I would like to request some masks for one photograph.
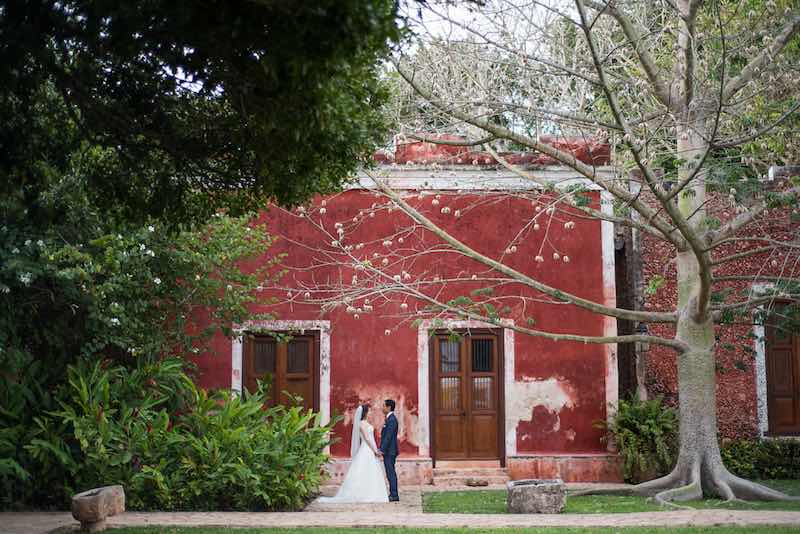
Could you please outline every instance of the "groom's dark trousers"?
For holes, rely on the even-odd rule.
[[[383,460],[389,485],[389,500],[399,500],[397,477],[395,468],[395,464],[398,453],[398,445],[397,441],[398,427],[398,423],[396,417],[393,412],[387,416],[386,421],[382,429],[381,436],[380,450],[383,455]]]

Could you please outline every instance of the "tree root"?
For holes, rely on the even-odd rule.
[[[731,488],[734,494],[741,500],[780,501],[800,501],[800,497],[796,496],[791,496],[757,483],[746,480],[726,472],[725,475],[725,481]]]
[[[680,509],[691,509],[690,507],[677,505],[674,501],[688,501],[702,498],[702,489],[699,479],[694,479],[688,484],[678,487],[665,490],[656,494],[653,499],[656,503],[662,506],[667,506]]]
[[[790,496],[757,483],[743,479],[732,474],[721,466],[710,470],[707,466],[701,476],[702,467],[696,462],[693,466],[676,466],[670,474],[659,478],[626,488],[610,489],[584,490],[569,494],[570,496],[591,495],[607,495],[651,497],[659,505],[682,509],[689,509],[684,506],[676,505],[675,501],[686,501],[702,499],[704,492],[713,493],[728,502],[761,501],[800,501],[800,496]]]

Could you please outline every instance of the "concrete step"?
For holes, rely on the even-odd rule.
[[[506,475],[499,476],[495,475],[491,476],[469,476],[457,475],[455,476],[435,476],[433,480],[433,485],[441,487],[449,487],[466,486],[469,479],[477,481],[485,481],[491,486],[501,486],[505,484],[511,479]]]
[[[433,477],[442,476],[454,476],[458,475],[469,476],[496,476],[507,475],[507,470],[503,468],[467,468],[463,469],[441,468],[436,467],[433,471]]]
[[[501,468],[500,460],[436,460],[436,468],[453,469],[482,468]]]

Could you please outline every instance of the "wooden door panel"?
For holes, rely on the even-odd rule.
[[[464,421],[460,415],[458,416],[441,416],[437,419],[436,434],[437,453],[440,458],[445,459],[455,459],[466,458],[467,445],[465,442]]]
[[[794,382],[793,361],[793,352],[789,349],[774,349],[771,355],[769,368],[769,382],[771,391],[774,396],[794,396],[795,386]]]
[[[493,415],[482,415],[478,414],[472,416],[470,422],[470,458],[497,458],[497,418]]]
[[[248,391],[254,391],[257,387],[257,380],[268,380],[270,387],[265,404],[271,406],[279,402],[285,405],[294,405],[289,395],[302,398],[302,405],[309,409],[315,409],[317,403],[316,394],[319,369],[314,336],[298,336],[286,342],[278,342],[274,337],[248,335],[245,340],[244,361],[244,384]]]
[[[767,388],[767,400],[769,431],[774,434],[800,434],[800,336],[775,326],[781,320],[777,318],[767,324],[767,349],[766,354]]]
[[[436,457],[440,459],[494,459],[499,457],[499,403],[498,382],[499,370],[497,338],[490,334],[466,334],[457,339],[444,335],[437,336],[433,341],[432,378],[434,417],[434,447]]]
[[[791,427],[796,422],[794,400],[793,398],[777,398],[773,400],[773,413],[770,414],[774,420],[775,425],[780,428]]]

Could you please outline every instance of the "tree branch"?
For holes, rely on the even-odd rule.
[[[411,206],[379,179],[370,174],[370,176],[382,191],[390,198],[408,215],[415,221],[441,239],[460,253],[469,258],[487,266],[562,302],[566,302],[593,312],[608,316],[636,321],[676,323],[677,318],[676,314],[660,312],[642,312],[609,307],[562,291],[537,281],[522,273],[484,255],[479,253],[440,228]]]
[[[729,80],[724,89],[723,94],[723,102],[727,102],[740,90],[753,79],[755,75],[769,63],[773,60],[774,57],[780,54],[789,42],[800,29],[800,13],[795,13],[788,17],[788,21],[783,27],[771,45],[765,49],[748,63],[741,71],[739,75]]]
[[[656,212],[628,191],[604,180],[597,173],[596,168],[577,159],[574,154],[559,150],[551,146],[497,124],[492,123],[482,118],[472,117],[457,110],[449,110],[450,114],[458,119],[473,125],[500,138],[505,138],[529,147],[551,157],[574,170],[592,182],[602,187],[618,198],[626,202],[654,226],[670,241],[674,239],[671,235],[673,231],[663,220],[659,218]],[[443,111],[448,111],[414,80],[413,75],[409,74],[397,61],[395,65],[399,73],[414,90],[429,102]]]
[[[601,14],[607,14],[616,20],[634,50],[659,102],[669,109],[674,111],[669,86],[661,78],[654,60],[643,45],[646,35],[623,13],[614,5],[610,3],[603,3],[589,0],[584,3]]]

